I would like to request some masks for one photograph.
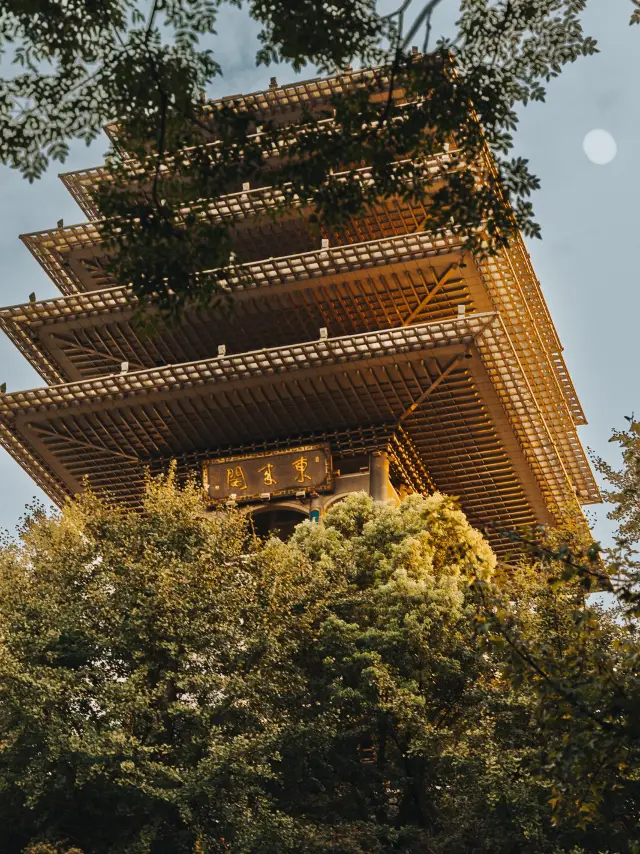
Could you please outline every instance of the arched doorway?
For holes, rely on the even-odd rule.
[[[308,518],[307,512],[290,508],[279,508],[260,508],[252,513],[252,520],[255,533],[258,537],[276,536],[283,540],[287,540],[291,536],[296,525]]]

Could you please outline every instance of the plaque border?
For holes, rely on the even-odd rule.
[[[310,489],[324,493],[330,492],[333,488],[333,461],[330,443],[320,442],[312,444],[275,449],[264,452],[260,452],[205,459],[202,463],[202,483],[209,502],[216,505],[229,501],[229,497],[217,499],[210,495],[209,489],[208,466],[214,464],[224,464],[256,459],[267,459],[288,454],[302,453],[322,450],[325,455],[325,478],[321,484],[315,485]],[[264,500],[261,493],[238,495],[235,500],[237,503]],[[298,490],[287,488],[271,492],[269,500],[281,497],[294,496]]]

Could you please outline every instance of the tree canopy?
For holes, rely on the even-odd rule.
[[[568,661],[576,611],[582,608],[595,631],[583,637],[581,651],[593,661],[618,645],[623,629],[603,611],[585,604],[581,585],[571,582],[556,588],[529,566],[501,567],[481,534],[471,528],[453,499],[411,496],[398,507],[378,504],[360,493],[331,508],[322,524],[302,523],[289,542],[257,540],[240,512],[204,513],[201,494],[192,483],[180,489],[171,477],[149,482],[143,514],[115,508],[88,494],[70,503],[58,518],[35,512],[26,521],[19,541],[6,544],[0,556],[0,817],[7,854],[48,854],[266,852],[396,852],[565,854],[632,851],[633,819],[638,794],[628,788],[620,801],[614,788],[577,822],[572,811],[558,808],[567,774],[553,759],[571,746],[566,704],[550,693],[544,698],[563,725],[541,707],[537,683],[513,668],[509,649],[495,642],[478,590],[495,584],[511,607],[517,605],[519,643]]]
[[[608,485],[603,497],[613,505],[609,515],[619,526],[611,546],[604,548],[598,543],[581,541],[569,532],[544,532],[527,543],[548,586],[548,593],[577,586],[583,592],[536,637],[525,629],[531,615],[511,593],[492,583],[476,585],[484,611],[481,620],[489,643],[506,652],[505,676],[512,684],[534,692],[538,717],[553,739],[546,766],[555,778],[552,802],[556,815],[565,815],[585,826],[605,820],[614,839],[618,833],[625,841],[620,850],[640,852],[637,828],[640,815],[638,768],[640,764],[640,641],[638,619],[640,608],[638,548],[640,541],[640,424],[630,417],[628,429],[614,432],[611,441],[619,445],[623,463],[619,470],[599,457],[594,462]],[[594,595],[603,597],[609,618],[604,622],[593,603]],[[608,851],[613,843],[599,843]]]
[[[255,109],[231,100],[207,110],[202,99],[224,71],[216,61],[215,23],[236,0],[156,0],[152,4],[115,0],[95,4],[44,0],[6,4],[0,19],[0,45],[19,68],[0,81],[0,159],[22,170],[30,180],[40,175],[50,159],[65,159],[70,138],[93,139],[105,123],[118,122],[118,144],[109,159],[110,176],[96,196],[106,220],[102,234],[119,281],[132,283],[136,295],[172,315],[188,302],[210,302],[221,291],[214,270],[233,261],[230,233],[233,217],[220,224],[202,214],[202,201],[250,183],[271,185],[279,201],[268,214],[277,217],[292,200],[309,206],[319,228],[337,227],[379,200],[392,196],[428,202],[424,229],[456,229],[474,251],[496,252],[519,230],[538,235],[529,196],[539,183],[523,159],[511,156],[519,108],[544,98],[546,85],[567,63],[596,51],[595,41],[583,33],[580,19],[586,0],[462,0],[457,30],[449,39],[432,32],[432,16],[441,0],[430,0],[420,9],[405,0],[390,14],[381,14],[373,0],[347,0],[330,4],[292,0],[251,0],[244,8],[260,28],[256,61],[260,64],[283,63],[298,71],[309,65],[315,73],[340,73],[349,64],[378,67],[373,77],[344,92],[319,111],[303,113],[300,133],[257,115]],[[263,158],[276,154],[278,162],[265,179]],[[433,160],[449,146],[448,158],[433,169]],[[414,42],[424,53],[412,54]]]

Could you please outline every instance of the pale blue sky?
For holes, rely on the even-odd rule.
[[[529,242],[532,259],[565,350],[566,359],[590,424],[580,429],[582,442],[599,454],[616,460],[614,449],[608,442],[612,428],[624,426],[624,416],[640,409],[640,375],[636,336],[640,337],[638,284],[634,249],[640,242],[637,207],[640,196],[640,105],[637,101],[637,82],[640,78],[640,27],[629,28],[630,0],[590,0],[585,18],[586,29],[598,39],[601,53],[572,65],[550,87],[546,105],[531,105],[523,113],[516,152],[528,158],[543,184],[534,201],[544,240]],[[17,234],[52,227],[62,217],[67,224],[82,221],[82,214],[57,178],[58,172],[100,164],[107,145],[104,137],[88,148],[77,144],[62,169],[57,164],[33,186],[8,169],[0,169],[0,305],[24,302],[33,290],[40,299],[58,294],[19,239]],[[295,78],[287,68],[264,69],[254,67],[255,32],[241,12],[225,9],[214,48],[226,75],[213,86],[211,95],[234,94],[263,88],[274,73],[282,83]],[[27,502],[43,495],[6,453],[0,451],[0,528],[13,529]],[[3,338],[0,342],[0,382],[6,381],[9,391],[43,384],[14,346]],[[618,142],[618,157],[607,166],[590,164],[581,148],[585,133],[595,128],[607,129]],[[446,30],[453,18],[455,4],[445,0],[436,25]],[[595,533],[604,538],[610,526],[600,520]]]

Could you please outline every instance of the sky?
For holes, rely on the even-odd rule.
[[[589,423],[579,431],[585,447],[616,464],[616,447],[608,442],[613,429],[625,427],[624,416],[640,412],[640,354],[635,345],[640,334],[640,299],[633,252],[640,239],[638,206],[640,197],[640,105],[637,98],[637,82],[640,78],[640,27],[629,27],[631,0],[590,0],[584,17],[585,29],[599,41],[600,54],[577,61],[550,84],[546,103],[530,105],[523,110],[514,153],[528,158],[542,185],[533,200],[544,238],[527,243],[533,263],[565,351],[565,358]],[[32,291],[42,300],[58,293],[17,235],[53,227],[60,218],[68,225],[82,221],[82,214],[57,177],[58,172],[99,165],[108,146],[104,136],[88,147],[77,143],[64,165],[54,164],[43,178],[31,185],[10,169],[0,166],[0,304],[6,306],[26,301]],[[241,11],[224,8],[213,47],[224,72],[208,93],[214,97],[265,89],[274,73],[282,84],[297,78],[288,68],[255,67],[255,29]],[[25,507],[35,498],[47,502],[42,493],[6,452],[0,450],[0,528],[13,530]],[[11,392],[44,384],[11,342],[0,336],[0,379]],[[597,129],[607,131],[615,141],[618,153],[606,166],[590,162],[583,149],[584,136]],[[455,18],[455,3],[444,1],[434,21],[434,32],[449,32]],[[611,531],[604,506],[591,513],[595,535],[606,541]],[[312,70],[297,77],[315,77]],[[383,8],[394,6],[384,0]]]

